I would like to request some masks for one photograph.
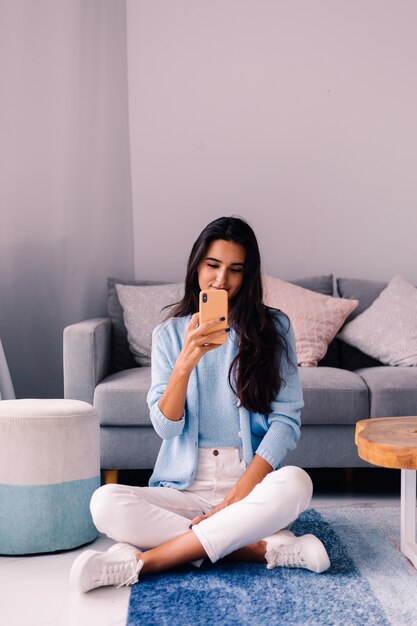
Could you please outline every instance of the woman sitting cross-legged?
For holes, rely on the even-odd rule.
[[[223,216],[207,225],[195,241],[188,261],[184,297],[173,309],[167,319],[153,330],[151,363],[152,379],[147,399],[154,428],[163,441],[148,488],[117,485],[103,485],[92,495],[91,512],[97,529],[118,542],[105,552],[86,550],[74,561],[70,577],[72,584],[84,592],[105,585],[132,585],[141,577],[189,563],[199,566],[207,556],[213,563],[223,558],[263,563],[270,569],[278,566],[305,568],[318,573],[328,570],[330,562],[323,544],[311,533],[297,538],[288,528],[310,504],[313,484],[307,473],[299,467],[282,465],[287,452],[296,447],[300,434],[300,416],[303,400],[297,367],[294,337],[288,317],[283,312],[263,305],[260,255],[255,233],[244,219]],[[213,330],[224,320],[219,318],[200,324],[199,315],[199,291],[208,289],[227,290],[229,328]]]

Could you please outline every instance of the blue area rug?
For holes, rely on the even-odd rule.
[[[132,588],[127,621],[128,626],[201,626],[211,622],[221,626],[265,625],[352,626],[396,626],[417,624],[417,572],[399,551],[400,512],[398,507],[375,508],[370,505],[323,509],[319,512],[311,509],[302,514],[292,528],[296,535],[312,533],[319,537],[327,548],[332,565],[328,571],[319,575],[300,569],[277,568],[271,571],[261,564],[234,563],[220,562],[214,565],[204,563],[199,569],[190,566],[142,579]]]

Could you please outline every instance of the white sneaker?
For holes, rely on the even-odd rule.
[[[299,568],[304,568],[317,573],[321,573],[327,570],[330,566],[330,561],[325,548],[321,541],[315,535],[307,534],[300,537],[294,537],[291,543],[280,543],[272,541],[275,535],[268,538],[267,549],[265,556],[267,563],[267,568],[272,569],[277,566]]]
[[[286,545],[294,542],[295,536],[293,532],[287,529],[282,530],[278,531],[272,535],[263,539],[267,544],[267,551],[274,547],[277,547],[281,545]]]
[[[139,574],[144,564],[142,560],[137,560],[136,555],[139,549],[128,544],[119,543],[112,546],[109,550],[102,552],[91,550],[87,550],[77,557],[72,566],[69,579],[71,587],[76,588],[81,591],[85,592],[98,587],[112,585],[119,587],[132,585],[138,581]]]

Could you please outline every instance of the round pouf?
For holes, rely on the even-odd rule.
[[[69,549],[93,541],[98,534],[91,517],[89,505],[92,494],[100,485],[99,420],[94,408],[89,403],[73,400],[62,400],[25,399],[0,401],[0,554],[12,555],[42,553]]]

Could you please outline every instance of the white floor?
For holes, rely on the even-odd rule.
[[[69,589],[68,576],[72,563],[79,553],[86,549],[106,550],[114,542],[101,535],[96,541],[83,548],[59,554],[25,557],[0,557],[0,625],[7,626],[124,626],[126,621],[130,588],[117,589],[112,587],[101,588],[85,594],[80,594]],[[313,498],[312,505],[318,508],[345,505],[357,506],[364,503],[385,506],[399,505],[399,498],[331,496]]]

